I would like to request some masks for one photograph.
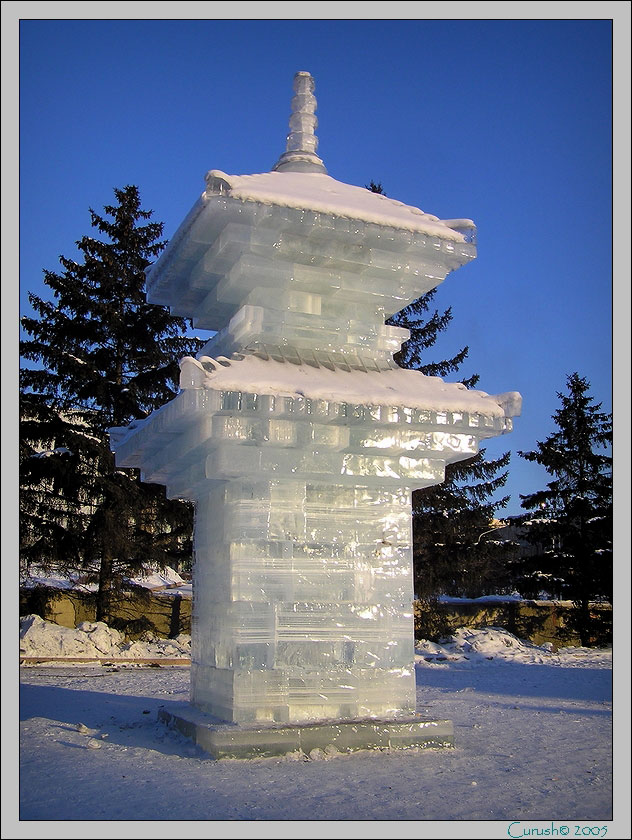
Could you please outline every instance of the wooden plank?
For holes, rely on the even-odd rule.
[[[191,662],[189,658],[174,659],[166,658],[106,658],[108,657],[96,658],[64,657],[20,657],[20,664],[42,664],[51,663],[74,664],[93,664],[110,665],[129,664],[152,665],[179,665],[190,666]]]

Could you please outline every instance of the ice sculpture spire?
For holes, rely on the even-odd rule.
[[[286,172],[312,172],[328,174],[323,162],[316,154],[318,139],[315,134],[315,130],[318,123],[315,114],[317,103],[313,92],[315,87],[314,79],[308,71],[300,71],[295,74],[293,87],[295,94],[291,103],[292,110],[289,122],[290,132],[287,137],[286,150],[281,156],[273,168],[273,171]]]

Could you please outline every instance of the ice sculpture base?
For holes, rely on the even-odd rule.
[[[187,703],[175,703],[159,710],[157,718],[191,739],[214,759],[228,758],[241,759],[281,756],[294,753],[302,753],[308,757],[313,750],[319,750],[326,756],[362,750],[433,748],[449,748],[454,746],[453,723],[448,720],[430,720],[417,715],[395,720],[375,720],[371,719],[336,721],[329,720],[317,723],[285,725],[237,724],[227,723],[200,711]]]

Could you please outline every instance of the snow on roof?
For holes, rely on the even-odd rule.
[[[229,175],[219,170],[212,170],[206,175],[209,193],[218,192],[239,200],[313,211],[399,229],[423,233],[462,242],[465,236],[434,215],[425,213],[420,209],[371,191],[366,188],[346,184],[319,172],[272,172],[248,175]],[[469,220],[459,220],[451,223],[474,229],[474,224]]]
[[[215,360],[205,357],[200,361],[192,357],[182,358],[180,387],[184,389],[201,388],[295,397],[299,395],[307,398],[359,404],[402,406],[424,410],[468,412],[499,418],[519,416],[521,408],[521,395],[515,392],[492,396],[483,391],[469,390],[461,383],[447,383],[438,377],[428,377],[417,371],[395,368],[382,371],[319,367],[260,358],[254,354],[243,356],[236,354],[231,360],[221,357]]]

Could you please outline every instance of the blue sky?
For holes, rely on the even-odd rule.
[[[112,202],[112,188],[135,184],[169,239],[203,189],[209,168],[240,175],[270,170],[284,149],[294,72],[308,69],[317,81],[319,153],[332,177],[357,186],[379,180],[389,196],[443,218],[472,218],[478,227],[478,259],[447,278],[437,294],[438,307],[452,306],[454,320],[428,360],[444,358],[467,343],[471,354],[461,373],[480,373],[479,388],[492,394],[515,389],[523,394],[523,411],[511,435],[487,442],[488,457],[513,452],[507,488],[513,499],[505,513],[520,513],[520,495],[543,487],[547,473],[517,456],[553,431],[552,416],[567,375],[575,370],[590,380],[593,397],[612,410],[612,25],[610,20],[400,20],[39,20],[22,20],[20,34],[20,304],[28,314],[27,293],[45,294],[42,269],[58,269],[58,255],[75,256],[74,241],[91,230],[88,210]]]

